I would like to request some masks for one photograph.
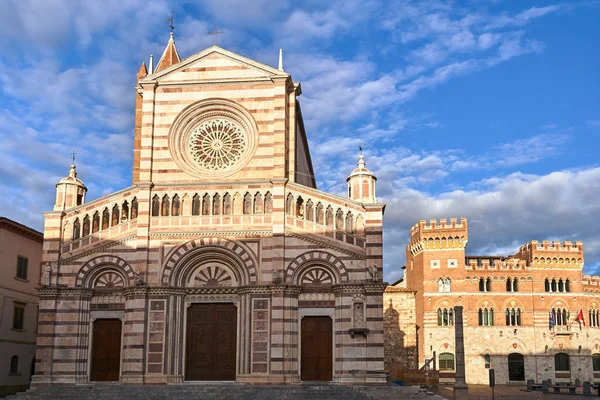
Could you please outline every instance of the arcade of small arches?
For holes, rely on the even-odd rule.
[[[410,246],[410,250],[412,255],[416,255],[422,251],[425,250],[462,247],[466,244],[464,236],[457,236],[451,237],[438,237],[425,239],[421,241],[412,243]]]
[[[70,223],[65,224],[65,233],[72,235],[64,240],[76,240],[94,233],[111,228],[127,221],[136,219],[138,215],[138,202],[136,196],[129,201],[125,200],[121,203],[116,203],[111,206],[107,206],[100,210],[96,210],[81,217],[76,217],[72,223],[72,230],[68,229]]]
[[[570,258],[556,257],[552,258],[548,257],[544,258],[535,257],[533,260],[533,265],[539,267],[546,267],[551,268],[550,267],[554,268],[556,267],[561,268],[579,267],[584,261],[580,258],[573,258],[575,257]]]
[[[163,216],[173,216],[190,215],[194,216],[207,215],[218,215],[247,214],[268,214],[273,212],[273,201],[271,192],[262,193],[258,192],[253,195],[247,191],[242,198],[238,192],[232,196],[229,192],[212,194],[206,193],[202,194],[196,193],[192,195],[184,194],[181,197],[178,193],[171,196],[167,194],[160,196],[157,194],[152,197],[151,215],[154,217]],[[241,210],[237,211],[237,204],[241,204]]]
[[[558,280],[554,278],[552,279],[546,278],[544,281],[545,292],[571,292],[571,283],[570,279],[564,279],[560,278]]]

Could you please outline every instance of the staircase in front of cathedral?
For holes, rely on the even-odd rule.
[[[276,385],[209,384],[188,384],[155,386],[149,385],[141,386],[100,384],[81,386],[62,386],[40,387],[6,398],[9,399],[28,400],[41,399],[64,400],[124,400],[160,400],[164,399],[175,400],[183,399],[188,400],[194,399],[211,400],[244,400],[249,399],[272,400],[319,400],[323,399],[332,400],[363,400],[372,399],[376,400],[399,399],[415,399],[434,398],[441,399],[441,397],[432,395],[417,387],[404,387],[393,385],[355,386],[325,385],[316,386],[303,384],[282,386]]]

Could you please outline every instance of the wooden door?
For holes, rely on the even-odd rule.
[[[122,322],[118,319],[99,319],[93,322],[92,357],[90,381],[118,381],[120,372],[121,331],[122,327]]]
[[[225,303],[216,303],[212,304],[194,304],[187,309],[186,358],[185,379],[190,381],[205,380],[235,380],[236,352],[237,310],[233,304]]]
[[[301,319],[301,380],[306,381],[332,381],[332,318],[325,316],[308,316]]]

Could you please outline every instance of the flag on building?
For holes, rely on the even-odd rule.
[[[555,311],[553,308],[552,311],[550,313],[550,328],[552,329],[556,324],[556,318]]]
[[[576,319],[581,325],[582,323],[584,327],[585,325],[585,320],[584,315],[582,309],[580,309],[577,315]]]

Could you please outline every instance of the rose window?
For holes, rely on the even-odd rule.
[[[244,130],[236,123],[228,119],[212,119],[202,123],[192,131],[189,137],[189,149],[191,158],[196,162],[201,169],[215,171],[221,171],[229,169],[241,159],[247,146],[247,139]]]

